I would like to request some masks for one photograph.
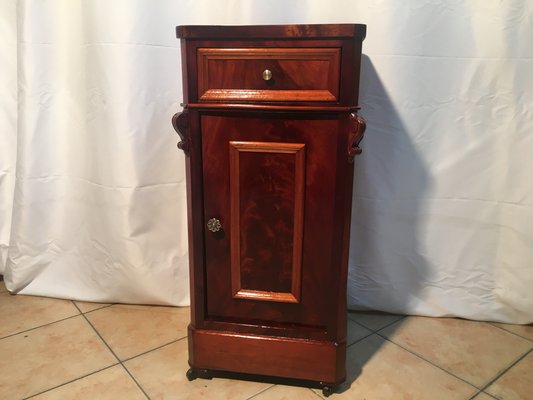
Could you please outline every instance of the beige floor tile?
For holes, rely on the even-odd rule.
[[[386,328],[380,332],[394,342],[480,388],[500,373],[532,347],[533,343],[495,327],[487,323],[448,318],[409,317]]]
[[[78,307],[82,313],[84,313],[96,310],[105,307],[112,305],[108,303],[104,303],[84,302],[76,301],[74,302]]]
[[[68,399],[83,400],[146,400],[146,397],[122,366],[117,365],[75,381],[32,398],[32,400],[64,400]]]
[[[246,399],[268,388],[270,384],[215,378],[211,380],[199,379],[189,382],[185,375],[188,368],[187,359],[188,359],[187,340],[184,339],[125,362],[126,367],[140,384],[152,400],[164,399],[181,400],[186,399],[233,400]]]
[[[496,400],[495,398],[487,394],[482,392],[473,398],[472,400]]]
[[[0,340],[0,399],[18,399],[39,393],[109,366],[117,362],[115,358],[83,317],[78,316]]]
[[[2,279],[0,282],[0,292],[8,291],[7,290],[5,284],[5,283]]]
[[[381,400],[385,399],[436,400],[460,400],[467,399],[478,391],[475,388],[458,379],[394,344],[385,340],[375,333],[348,348],[347,359],[347,382],[341,385],[330,399],[339,400]],[[318,389],[315,393],[322,393]]]
[[[110,347],[122,361],[183,337],[187,335],[187,327],[190,317],[190,308],[142,306],[114,305],[85,314]]]
[[[369,329],[365,328],[360,325],[349,319],[348,318],[347,325],[347,345],[350,345],[355,342],[372,333]]]
[[[320,397],[316,395],[313,391],[307,388],[287,386],[281,385],[276,385],[255,396],[250,400],[315,400],[319,400]]]
[[[79,314],[78,309],[68,300],[54,299],[50,298],[18,295],[11,295],[8,291],[0,292],[0,330],[0,338],[23,331]]]
[[[508,331],[516,334],[529,340],[533,341],[533,325],[518,325],[508,324],[494,323],[492,324]]]
[[[365,312],[351,311],[347,314],[349,318],[373,331],[377,331],[390,324],[403,318],[403,316],[398,315],[381,313],[377,312]]]
[[[533,398],[533,352],[530,352],[528,355],[511,368],[501,377],[485,390],[499,399],[512,400],[529,400]]]

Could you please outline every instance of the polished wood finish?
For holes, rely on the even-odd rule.
[[[188,123],[187,112],[180,112],[182,113],[177,113],[173,116],[172,121],[173,126],[176,131],[182,140],[176,146],[181,150],[187,155],[189,154],[190,141]]]
[[[230,167],[231,265],[233,298],[299,303],[301,288],[300,281],[301,271],[304,203],[305,155],[305,143],[253,142],[229,141]]]
[[[328,390],[345,379],[346,327],[346,288],[354,156],[360,153],[359,145],[364,133],[364,120],[357,115],[361,43],[365,34],[365,25],[294,25],[251,27],[189,26],[176,28],[182,43],[184,111],[174,117],[173,124],[182,139],[178,146],[186,155],[191,297],[191,323],[189,329],[189,379],[215,371],[228,371],[314,381]],[[220,230],[207,228],[208,220],[220,220]]]
[[[306,101],[305,99],[289,100],[283,101],[279,100],[274,103],[294,106],[298,105],[319,106],[344,106],[353,107],[358,105],[359,73],[362,43],[359,37],[349,39],[325,38],[321,39],[311,38],[301,38],[297,40],[291,40],[287,38],[256,40],[236,39],[224,40],[224,47],[233,49],[240,48],[268,48],[272,49],[289,47],[298,48],[330,48],[339,49],[341,54],[339,76],[339,84],[337,101]],[[181,39],[187,46],[182,47],[182,56],[184,79],[184,99],[187,104],[199,103],[203,93],[199,87],[199,83],[202,77],[198,75],[198,66],[199,62],[198,51],[204,48],[220,48],[222,40],[211,39],[197,39],[193,40]],[[234,99],[234,103],[251,103],[245,99]]]
[[[200,101],[336,101],[338,96],[340,61],[340,48],[199,48],[198,53],[198,88]],[[271,73],[267,81],[263,74],[267,69]]]
[[[283,114],[253,114],[247,113],[216,115],[204,111],[200,119],[203,153],[204,214],[206,219],[217,217],[226,228],[224,234],[214,234],[206,231],[205,242],[207,301],[208,314],[217,317],[240,318],[245,322],[252,318],[268,321],[304,324],[323,327],[326,332],[328,311],[336,307],[336,293],[327,286],[338,271],[324,266],[332,265],[331,255],[339,244],[330,242],[335,228],[332,224],[335,210],[336,171],[336,151],[339,139],[339,116],[335,114],[324,115],[319,119],[314,115],[300,114],[289,117]],[[301,278],[301,288],[304,298],[299,307],[289,307],[283,304],[273,304],[234,298],[232,288],[231,249],[239,238],[234,236],[229,228],[231,219],[241,215],[240,211],[231,212],[230,150],[232,142],[238,141],[251,144],[260,140],[264,142],[305,144],[305,159],[306,167],[304,195],[303,240],[300,253],[306,271]],[[270,175],[265,173],[260,159],[256,155],[249,160],[248,169],[253,169],[258,177],[262,174],[265,181],[273,186],[270,190],[279,202],[268,201],[264,195],[252,199],[261,209],[261,218],[251,232],[240,225],[240,235],[246,238],[256,236],[252,244],[255,248],[257,263],[268,252],[279,257],[279,244],[274,240],[267,241],[262,235],[262,230],[269,230],[269,223],[280,219],[280,213],[284,221],[269,235],[274,239],[289,236],[287,245],[291,243],[291,235],[283,232],[283,226],[291,225],[295,219],[294,210],[287,213],[278,193],[283,193],[288,185],[282,184],[290,175],[289,165],[272,168]],[[344,154],[341,161],[343,170],[350,169]],[[348,132],[342,132],[344,148],[348,142]],[[271,273],[270,281],[281,279],[277,273]]]
[[[189,343],[195,345],[189,347],[191,365],[201,365],[202,369],[221,370],[227,370],[251,374],[268,375],[325,382],[339,382],[345,379],[344,369],[338,367],[338,363],[345,363],[346,344],[339,346],[332,342],[256,335],[247,335],[225,332],[219,332],[191,329],[189,333],[191,339]]]
[[[268,104],[253,104],[225,103],[187,103],[187,109],[201,109],[205,110],[209,109],[214,110],[218,109],[231,110],[244,110],[267,111],[305,111],[316,112],[325,111],[329,112],[338,111],[356,111],[361,108],[357,106],[328,106],[330,107],[307,105],[290,105],[286,104],[282,105]]]
[[[347,38],[349,39],[356,38],[362,41],[366,35],[366,25],[358,24],[311,24],[305,25],[286,25],[236,26],[180,26],[176,27],[177,38],[196,39],[231,39],[247,37],[253,40],[264,39],[293,38]]]
[[[349,140],[348,145],[348,162],[353,163],[355,156],[361,154],[362,150],[359,146],[360,141],[363,139],[364,133],[366,129],[366,123],[364,119],[355,113],[351,113],[350,116],[351,124]]]

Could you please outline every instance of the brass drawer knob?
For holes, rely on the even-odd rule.
[[[272,73],[269,69],[265,69],[262,74],[263,79],[266,81],[268,81],[272,79]]]
[[[208,230],[214,233],[220,231],[222,227],[220,220],[219,220],[216,218],[212,218],[208,220],[207,225]]]

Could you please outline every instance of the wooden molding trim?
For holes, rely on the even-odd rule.
[[[359,110],[361,106],[332,106],[328,105],[324,106],[295,105],[263,104],[233,103],[209,103],[182,103],[181,106],[185,108],[196,109],[214,109],[235,110],[268,111],[300,111],[305,112],[309,111],[316,112],[327,112],[331,113],[338,112],[349,112]]]
[[[242,299],[294,303],[299,303],[301,295],[301,275],[302,255],[305,188],[305,143],[250,142],[230,141],[229,146],[230,153],[229,157],[230,169],[230,211],[231,219],[230,223],[231,237],[230,251],[231,255],[231,277],[233,297]],[[292,258],[291,293],[256,290],[249,288],[243,288],[241,280],[241,262],[240,189],[239,174],[240,176],[239,157],[242,152],[255,153],[274,153],[293,154],[295,158],[294,185],[295,189],[294,200],[294,214]]]
[[[189,348],[194,348],[194,352],[189,353],[189,364],[195,368],[200,369],[242,372],[255,374],[305,379],[330,384],[336,384],[345,380],[345,355],[346,343],[339,343],[327,341],[276,337],[194,329],[189,326]]]
[[[181,141],[177,145],[178,148],[184,152],[187,157],[189,155],[190,147],[189,124],[188,118],[188,114],[186,110],[175,114],[172,119],[172,124],[175,130],[180,137]]]
[[[362,150],[359,146],[359,144],[364,137],[364,133],[366,129],[366,123],[364,119],[356,113],[350,113],[350,130],[348,148],[348,162],[353,163],[355,156],[361,154]]]
[[[275,101],[336,101],[337,99],[330,91],[326,90],[260,90],[238,89],[208,89],[200,96],[200,101]]]

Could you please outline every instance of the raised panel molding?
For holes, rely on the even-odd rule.
[[[231,277],[233,297],[251,300],[293,303],[299,303],[301,295],[301,274],[305,184],[305,143],[249,142],[229,141],[230,187]],[[293,242],[290,251],[290,259],[278,264],[283,264],[290,277],[290,287],[285,290],[273,287],[279,284],[277,274],[281,271],[273,270],[268,277],[268,271],[258,271],[257,266],[268,266],[268,262],[255,262],[254,258],[265,258],[279,256],[283,259],[287,252],[276,248],[268,248],[257,255],[246,248],[248,230],[243,225],[249,220],[256,223],[258,218],[254,218],[254,210],[248,212],[249,207],[243,212],[242,207],[243,193],[241,162],[243,155],[257,154],[258,164],[260,155],[282,155],[286,162],[294,163],[292,174],[288,171],[283,171],[288,176],[269,175],[266,168],[262,168],[263,174],[256,178],[262,184],[253,195],[261,195],[260,191],[272,192],[279,191],[285,198],[288,207],[292,212],[292,219],[289,223],[292,230],[292,238],[287,238],[284,242]],[[253,276],[261,276],[261,272],[265,278],[260,284],[268,283],[270,277],[272,281],[272,288],[264,287],[260,289],[252,287],[246,287],[242,272],[251,267]],[[277,235],[276,226],[264,225],[269,223],[283,225],[277,215],[272,215],[271,221],[261,221],[261,227],[271,235]],[[254,190],[254,186],[246,182],[246,190]],[[255,213],[260,212],[256,203],[250,207],[255,209]],[[272,168],[272,173],[280,173],[280,168]],[[261,160],[265,163],[274,162],[268,158]],[[294,192],[289,194],[292,199],[287,198],[287,194],[290,189]],[[252,267],[245,265],[249,260]],[[266,247],[266,240],[261,244]],[[267,256],[263,254],[270,252]]]

